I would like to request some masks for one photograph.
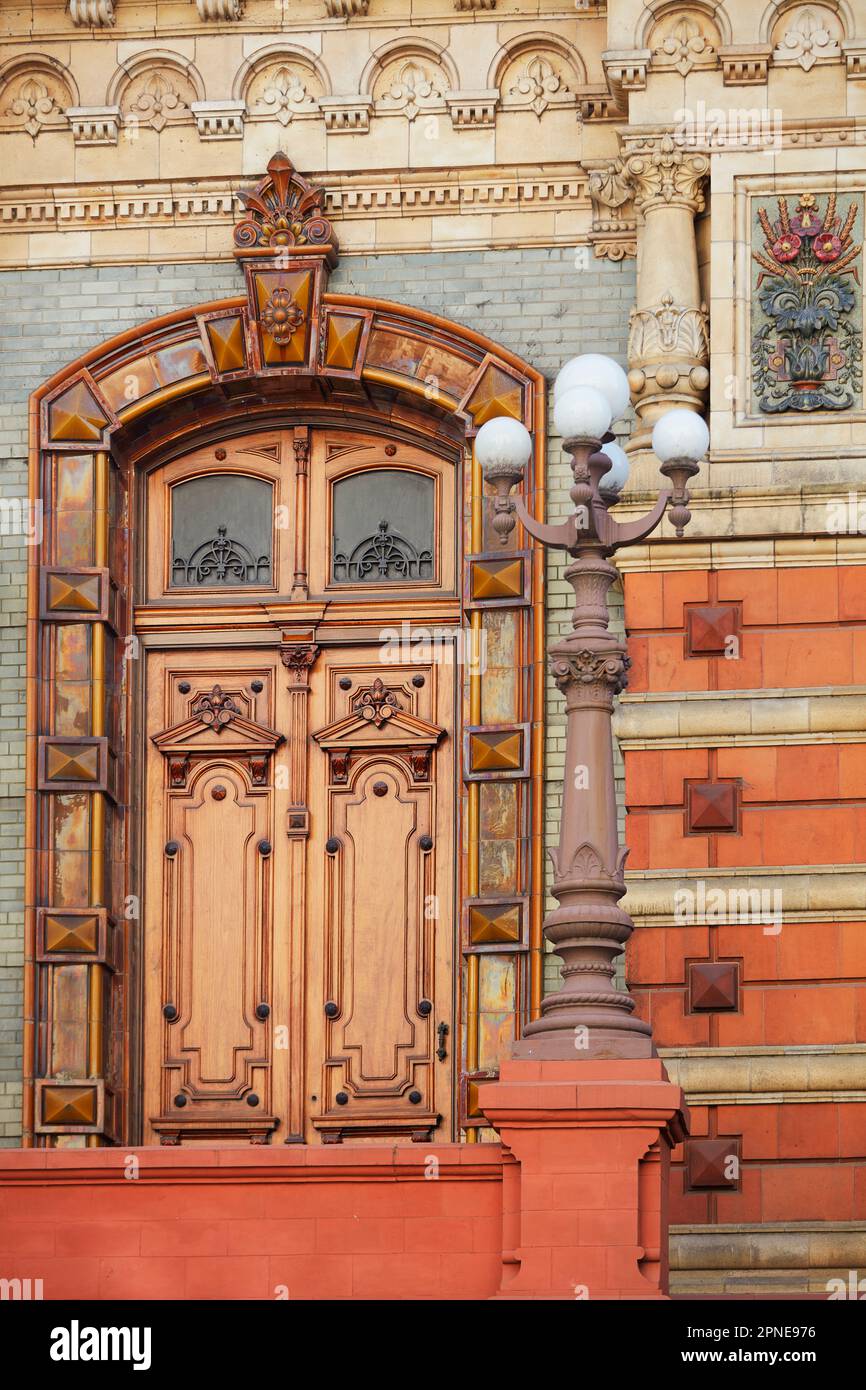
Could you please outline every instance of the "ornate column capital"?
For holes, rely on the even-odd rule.
[[[704,184],[709,173],[710,161],[705,153],[677,142],[670,132],[625,137],[622,170],[630,184],[636,209],[644,215],[654,207],[684,207],[694,216],[705,207]]]
[[[293,676],[294,686],[302,688],[307,686],[309,674],[320,650],[319,645],[311,642],[290,643],[282,647],[280,653],[282,663]]]

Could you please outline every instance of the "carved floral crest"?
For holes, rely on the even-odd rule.
[[[323,213],[324,190],[313,186],[296,172],[290,159],[279,151],[269,160],[267,176],[252,190],[239,192],[238,196],[245,210],[245,215],[235,228],[234,237],[235,245],[242,250],[258,249],[278,251],[302,246],[336,246],[336,238],[330,223]]]

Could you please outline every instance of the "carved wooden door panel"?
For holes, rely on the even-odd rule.
[[[312,862],[311,901],[320,904],[308,960],[309,1038],[308,1082],[316,1098],[310,1124],[326,1143],[361,1137],[452,1137],[454,832],[453,667],[435,664],[384,665],[370,649],[324,652],[314,688],[311,725],[321,754],[311,780],[320,847]]]
[[[274,1073],[272,1010],[288,1008],[279,991],[285,974],[284,935],[275,931],[279,875],[285,871],[285,846],[276,832],[275,760],[285,738],[274,725],[284,717],[282,697],[285,680],[278,654],[241,652],[202,657],[190,652],[150,655],[148,670],[147,878],[145,900],[145,1117],[152,1136],[166,1143],[188,1138],[232,1138],[265,1143],[285,1109],[285,1076]]]

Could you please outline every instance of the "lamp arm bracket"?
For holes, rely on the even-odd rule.
[[[660,495],[653,509],[647,514],[632,521],[622,523],[607,515],[605,541],[615,548],[641,540],[653,532],[660,522],[672,497],[672,491],[663,491]]]
[[[561,524],[553,525],[545,524],[535,519],[528,511],[521,495],[517,494],[514,498],[515,511],[518,519],[527,533],[542,544],[570,549],[576,544],[577,530],[574,517]]]

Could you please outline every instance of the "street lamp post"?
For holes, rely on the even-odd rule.
[[[521,481],[532,443],[520,422],[494,418],[479,429],[475,448],[486,480],[495,490],[493,526],[504,544],[518,519],[528,534],[545,547],[564,550],[572,559],[564,573],[575,594],[571,631],[550,647],[552,676],[565,698],[567,717],[566,752],[559,844],[552,857],[555,872],[552,892],[559,904],[545,919],[544,934],[562,960],[562,987],[543,998],[540,1018],[529,1023],[511,1055],[517,1059],[640,1059],[655,1056],[649,1024],[635,1017],[633,998],[615,985],[615,958],[623,951],[635,925],[623,907],[625,850],[618,838],[611,721],[614,696],[625,686],[629,662],[624,642],[609,630],[607,594],[618,573],[608,558],[620,548],[647,538],[667,511],[679,537],[690,519],[688,484],[706,450],[709,434],[701,417],[687,409],[671,410],[656,423],[652,445],[670,484],[647,515],[629,522],[618,522],[609,511],[628,475],[628,459],[609,433],[610,421],[623,413],[630,397],[624,371],[612,360],[589,353],[565,364],[555,386],[554,422],[572,459],[574,512],[562,524],[550,525],[535,520],[512,489]]]

